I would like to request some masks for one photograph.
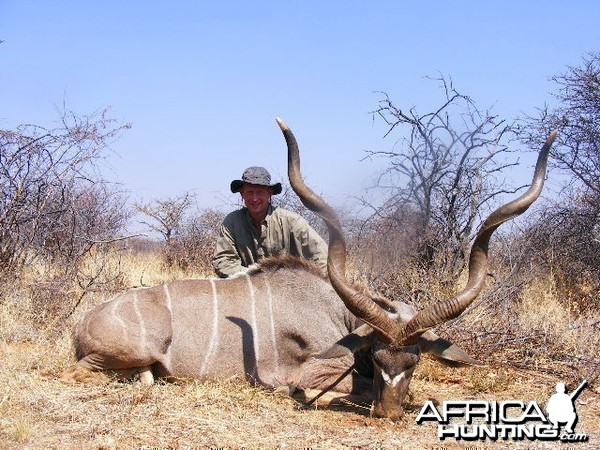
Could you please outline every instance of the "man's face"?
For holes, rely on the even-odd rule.
[[[248,210],[253,217],[258,216],[265,215],[268,209],[272,193],[271,188],[267,186],[248,184],[244,184],[240,190],[241,195]]]

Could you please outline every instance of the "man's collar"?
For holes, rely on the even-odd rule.
[[[266,215],[262,222],[264,223],[269,216],[278,208],[276,207],[275,207],[271,204],[269,204]],[[252,224],[253,222],[252,218],[246,206],[242,206],[249,223]]]

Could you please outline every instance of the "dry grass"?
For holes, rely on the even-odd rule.
[[[109,298],[111,292],[96,292],[86,295],[74,315],[65,319],[47,315],[43,321],[26,285],[3,288],[0,299],[0,449],[134,449],[149,448],[172,449],[195,448],[385,448],[427,449],[440,448],[535,448],[562,448],[559,444],[544,442],[470,442],[438,441],[434,423],[415,424],[415,419],[425,401],[464,400],[468,399],[537,401],[544,406],[558,381],[566,381],[561,373],[511,367],[501,361],[513,358],[512,348],[497,348],[486,368],[456,369],[446,368],[426,357],[417,369],[406,404],[406,416],[399,422],[370,418],[366,408],[357,406],[334,410],[320,408],[305,410],[288,397],[251,386],[237,379],[208,382],[189,381],[172,384],[158,383],[150,387],[116,381],[100,384],[63,384],[58,377],[73,361],[70,332],[77,318],[91,306]],[[556,348],[579,348],[580,355],[597,355],[598,337],[588,336],[588,327],[574,328],[573,316],[551,294],[551,285],[531,286],[517,307],[523,310],[519,325],[556,342]],[[124,255],[114,273],[123,273],[123,285],[152,284],[188,274],[166,273],[154,258],[129,260]],[[600,399],[596,384],[584,391],[578,400],[579,423],[577,428],[591,436],[587,445],[577,444],[573,448],[596,448],[600,439]]]

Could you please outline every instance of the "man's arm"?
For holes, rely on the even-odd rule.
[[[243,266],[242,261],[237,251],[233,237],[230,231],[225,225],[221,225],[219,236],[216,243],[215,252],[212,259],[213,266],[217,275],[222,278],[226,278],[240,272],[247,270],[247,268]]]

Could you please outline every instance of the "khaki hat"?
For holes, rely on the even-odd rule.
[[[243,173],[241,179],[232,181],[230,187],[232,193],[240,192],[241,187],[245,184],[249,184],[267,186],[271,188],[274,196],[282,192],[282,187],[281,183],[276,183],[271,186],[271,177],[268,171],[262,167],[248,167]]]

